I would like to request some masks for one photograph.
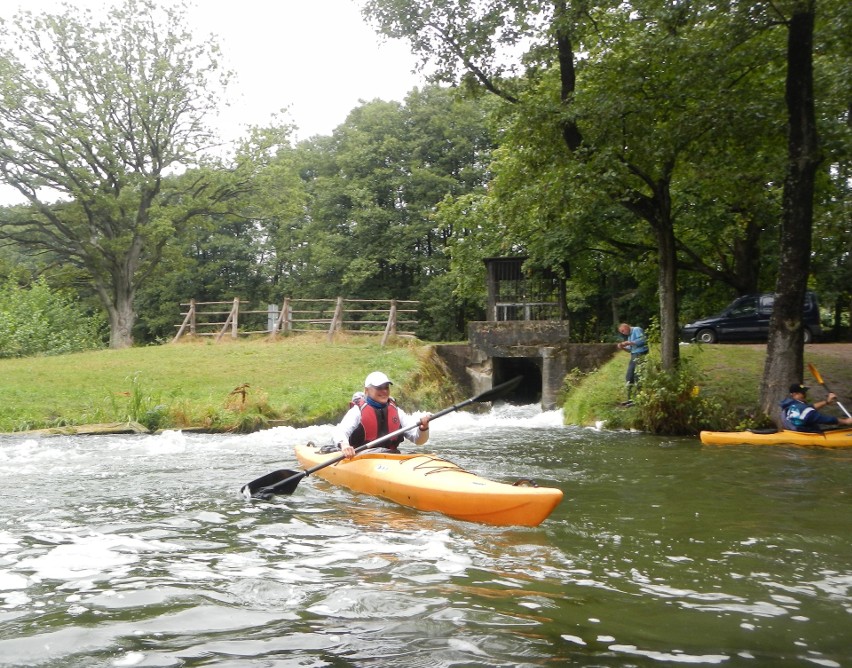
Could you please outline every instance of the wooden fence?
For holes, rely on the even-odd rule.
[[[273,338],[280,334],[317,331],[327,331],[329,340],[338,332],[356,334],[382,335],[382,346],[392,336],[414,336],[418,301],[346,299],[339,297],[335,299],[285,299],[282,305],[269,304],[263,309],[252,309],[248,303],[242,303],[238,297],[231,302],[197,302],[193,299],[187,304],[181,303],[183,320],[172,342],[177,341],[183,336],[214,336],[217,342],[228,334],[234,339],[241,335],[254,335],[263,334]]]

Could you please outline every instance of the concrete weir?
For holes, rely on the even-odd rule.
[[[582,372],[592,371],[610,359],[617,352],[613,344],[586,344],[568,343],[569,323],[564,321],[543,320],[539,321],[490,321],[469,323],[469,342],[465,344],[444,344],[435,346],[436,352],[447,365],[456,380],[471,393],[477,394],[519,375],[524,376],[521,384],[506,400],[515,403],[539,403],[544,411],[558,408],[558,400],[567,374],[576,369]]]

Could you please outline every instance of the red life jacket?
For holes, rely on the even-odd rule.
[[[367,402],[366,397],[353,397],[352,403],[360,408],[361,414],[360,424],[352,433],[349,438],[349,443],[354,447],[359,447],[389,433],[399,430],[401,426],[397,408],[394,399],[390,397],[387,406],[383,409],[376,409]],[[404,436],[400,434],[377,445],[389,449],[395,449],[404,440]]]

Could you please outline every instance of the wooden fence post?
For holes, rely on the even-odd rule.
[[[231,310],[219,333],[216,338],[217,342],[221,340],[227,330],[229,325],[231,326],[232,334],[232,338],[237,338],[238,317],[239,305],[239,298],[235,296]]]
[[[397,313],[397,300],[392,298],[389,311],[388,320],[381,342],[381,346],[385,345],[389,337],[396,335],[397,327],[396,317]]]
[[[343,297],[338,297],[334,315],[331,321],[329,330],[328,339],[330,341],[332,340],[335,332],[341,329],[342,325],[344,305]]]
[[[282,322],[284,326],[284,332],[291,333],[293,329],[293,318],[291,298],[286,296],[282,309]]]
[[[235,297],[234,300],[232,312],[233,313],[233,317],[231,321],[231,339],[237,339],[238,335],[239,306],[240,302],[239,297]]]
[[[172,342],[176,342],[183,334],[188,324],[189,326],[191,335],[195,335],[195,299],[191,298],[189,305],[189,308],[185,318]]]
[[[282,330],[286,333],[289,333],[292,328],[292,318],[290,312],[291,311],[290,298],[286,297],[284,300],[276,321],[270,334],[270,338],[275,338]]]

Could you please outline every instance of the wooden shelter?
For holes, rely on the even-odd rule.
[[[523,269],[527,257],[495,257],[484,259],[487,272],[487,320],[491,322],[504,321],[514,321],[567,320],[567,313],[565,291],[565,282],[550,271],[532,271]]]

